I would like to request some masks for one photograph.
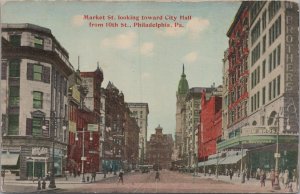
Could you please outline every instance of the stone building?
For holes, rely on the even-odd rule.
[[[52,34],[50,29],[31,24],[1,24],[2,30],[2,42],[1,104],[2,126],[2,159],[8,163],[2,163],[2,168],[12,170],[20,175],[20,179],[25,179],[37,177],[44,177],[51,169],[51,164],[54,158],[55,175],[62,175],[66,166],[68,135],[66,126],[68,119],[68,78],[74,70],[69,60],[69,54],[62,46]]]
[[[234,128],[228,128],[228,139],[218,144],[218,150],[239,149],[248,149],[247,154],[249,159],[242,161],[242,167],[262,168],[269,170],[276,167],[275,162],[277,160],[279,164],[279,169],[287,169],[291,170],[297,166],[298,143],[299,123],[298,117],[299,113],[299,50],[298,46],[299,20],[299,8],[297,3],[285,1],[257,1],[253,2],[243,2],[236,16],[233,24],[247,24],[245,29],[249,28],[248,39],[248,46],[249,54],[247,59],[249,76],[248,83],[248,90],[249,102],[246,108],[247,118],[237,123],[239,127]],[[276,147],[277,142],[279,147],[276,159],[273,154],[277,152]],[[229,118],[237,118],[242,115],[229,115]],[[233,102],[229,100],[228,108],[234,106]],[[247,13],[244,17],[240,17],[239,13]],[[229,58],[229,67],[232,61]]]
[[[139,103],[131,102],[127,104],[132,114],[131,116],[135,118],[138,125],[140,129],[139,136],[139,161],[141,164],[145,162],[145,155],[147,148],[146,144],[147,140],[147,136],[148,120],[149,110],[148,103]]]
[[[163,169],[170,169],[171,165],[172,159],[171,160],[172,155],[173,141],[172,134],[163,134],[162,132],[163,128],[159,125],[155,130],[155,134],[152,134],[149,141],[148,140],[147,145],[148,149],[146,154],[148,163],[149,165],[153,165],[158,166]]]

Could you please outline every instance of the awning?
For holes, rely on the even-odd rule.
[[[1,165],[4,166],[13,166],[17,165],[18,160],[19,156],[19,154],[11,153],[9,154],[3,154],[0,156],[1,158]]]
[[[240,159],[241,161],[241,156],[239,155],[235,156],[231,156],[226,158],[222,161],[221,160],[220,164],[234,164],[238,162]]]

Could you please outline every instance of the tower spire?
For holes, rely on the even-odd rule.
[[[97,69],[99,69],[99,61],[97,61]]]
[[[78,56],[78,67],[77,72],[80,72],[80,56]]]
[[[184,63],[183,66],[183,70],[182,74],[184,74]]]

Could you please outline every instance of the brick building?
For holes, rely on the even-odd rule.
[[[151,140],[147,142],[147,145],[148,149],[146,155],[148,164],[153,165],[157,165],[164,169],[169,169],[171,166],[171,160],[173,144],[173,139],[171,134],[163,134],[162,132],[163,128],[159,126],[155,129],[156,133],[151,135],[150,139]]]
[[[207,160],[208,156],[216,153],[217,149],[216,150],[217,140],[221,139],[222,133],[222,86],[217,87],[209,96],[206,91],[202,92],[201,104],[200,121],[201,119],[200,126],[200,134],[198,134],[199,139],[198,154],[200,161]]]

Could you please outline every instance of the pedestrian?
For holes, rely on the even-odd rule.
[[[225,172],[226,176],[228,176],[229,175],[228,170],[226,167]]]
[[[208,171],[210,177],[211,174],[211,170],[210,167]]]
[[[261,187],[263,187],[264,186],[265,188],[265,183],[266,175],[264,171],[265,170],[261,170],[260,179]]]
[[[93,169],[91,182],[95,181],[93,182],[95,182],[96,175],[96,171],[94,170]]]
[[[246,175],[248,182],[250,178],[250,173],[248,168],[246,171]]]
[[[283,177],[285,188],[288,188],[289,180],[289,172],[286,168],[284,175],[283,173]]]
[[[123,170],[121,169],[119,173],[119,178],[118,183],[121,181],[123,185]]]
[[[273,187],[275,180],[275,174],[274,169],[271,169],[270,178],[271,183],[272,187]]]
[[[157,172],[156,170],[155,177],[155,181],[158,181],[156,180],[160,181],[159,174],[158,170]]]
[[[259,180],[260,178],[261,171],[260,168],[257,168],[256,175],[256,179]]]
[[[232,180],[233,172],[233,170],[231,168],[229,172],[230,180]]]
[[[76,174],[77,174],[75,169],[73,169],[73,174],[74,178],[76,178]]]

